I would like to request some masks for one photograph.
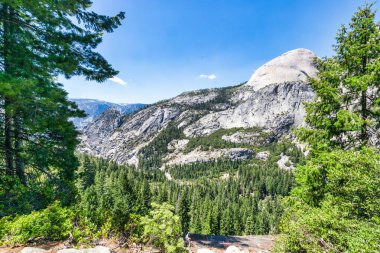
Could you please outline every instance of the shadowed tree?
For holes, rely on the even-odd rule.
[[[18,178],[25,186],[32,173],[31,168],[56,180],[58,175],[59,181],[72,180],[73,170],[77,165],[77,160],[74,155],[74,151],[77,144],[77,134],[72,123],[67,120],[71,117],[84,116],[75,104],[67,100],[67,94],[55,81],[58,75],[63,75],[67,78],[77,75],[83,76],[87,79],[102,82],[118,73],[95,49],[101,43],[104,32],[111,32],[120,25],[125,13],[120,13],[112,17],[97,14],[90,10],[92,2],[88,0],[67,0],[61,1],[41,0],[37,1],[21,0],[0,0],[0,77],[1,85],[0,93],[1,133],[1,152],[5,165],[1,173],[10,178]]]

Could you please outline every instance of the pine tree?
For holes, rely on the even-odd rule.
[[[139,189],[137,200],[137,206],[138,204],[137,211],[139,213],[145,215],[148,213],[150,207],[151,197],[150,187],[148,181],[146,180],[144,180],[141,187],[139,187],[140,191]]]
[[[233,217],[232,209],[231,205],[228,205],[227,207],[222,213],[220,225],[220,233],[223,235],[232,235],[234,234],[234,230]]]
[[[253,215],[251,213],[249,216],[248,214],[247,220],[245,224],[244,233],[246,235],[250,235],[254,234],[255,231],[254,230],[255,227]]]
[[[380,92],[380,37],[379,26],[375,21],[375,14],[372,10],[373,5],[369,4],[358,10],[347,27],[343,25],[337,35],[337,43],[334,48],[336,53],[334,57],[315,60],[319,71],[317,79],[311,80],[312,86],[316,93],[317,99],[307,105],[307,115],[306,120],[312,129],[304,129],[299,132],[299,136],[310,143],[315,148],[328,148],[335,147],[354,148],[378,144],[377,131],[380,127],[380,102],[379,98]]]
[[[190,215],[190,204],[188,200],[188,195],[186,191],[183,191],[179,200],[178,211],[179,212],[177,212],[180,218],[181,226],[184,234],[188,232],[189,231]]]
[[[67,100],[67,94],[54,80],[60,74],[68,78],[77,75],[85,76],[89,80],[104,81],[117,73],[105,59],[94,50],[102,40],[102,33],[111,32],[120,25],[124,16],[124,12],[112,17],[97,14],[89,10],[91,4],[91,0],[81,0],[53,1],[43,0],[35,2],[27,0],[0,0],[0,7],[0,99],[2,150],[5,165],[2,173],[11,178],[18,178],[23,184],[27,184],[26,168],[35,172],[41,173],[53,180],[64,193],[68,191],[66,181],[72,181],[74,168],[78,165],[74,155],[77,134],[72,123],[67,120],[71,117],[83,116],[83,112],[79,111],[75,104]],[[58,170],[58,175],[52,172]]]
[[[281,228],[282,238],[278,243],[278,252],[378,252],[380,247],[378,233],[380,229],[379,216],[379,153],[377,136],[380,124],[379,112],[380,66],[380,39],[379,26],[375,21],[375,13],[372,9],[374,4],[367,4],[354,14],[348,27],[342,26],[338,33],[334,57],[317,60],[318,73],[319,80],[311,80],[316,93],[316,100],[307,105],[307,121],[312,128],[299,130],[298,135],[310,145],[312,153],[304,165],[298,166],[295,174],[297,185],[292,191],[290,197],[285,198],[285,210]],[[277,208],[269,206],[272,210]]]

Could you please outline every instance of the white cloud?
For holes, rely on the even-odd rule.
[[[111,81],[117,84],[125,86],[126,84],[127,86],[127,82],[126,82],[120,78],[115,76],[113,77],[108,79]]]
[[[213,80],[216,79],[216,75],[214,74],[207,75],[205,74],[201,74],[199,77],[203,79]]]

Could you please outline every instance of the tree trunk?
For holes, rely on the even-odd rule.
[[[361,127],[361,138],[362,146],[363,146],[367,145],[368,141],[368,133],[367,128],[368,128],[366,120],[367,120],[367,95],[366,91],[362,91],[361,96],[361,109],[362,119],[364,122],[362,126]]]
[[[14,147],[15,171],[22,184],[23,183],[25,186],[26,182],[24,170],[24,163],[22,157],[22,146],[21,127],[21,123],[22,123],[20,118],[16,116],[14,116]]]
[[[361,92],[360,104],[361,106],[361,113],[362,119],[364,122],[362,126],[361,127],[360,140],[361,138],[361,146],[366,146],[368,143],[369,136],[368,135],[368,126],[367,121],[366,123],[368,117],[367,100],[367,87],[365,90]],[[367,57],[363,57],[362,60],[362,74],[364,75],[366,72],[367,61]]]
[[[12,118],[9,114],[8,110],[6,109],[9,103],[7,98],[5,98],[4,101],[5,112],[4,123],[5,140],[4,143],[5,156],[6,164],[6,174],[9,176],[13,176],[14,174],[13,154],[12,137]]]
[[[12,133],[12,117],[11,112],[9,107],[10,103],[9,99],[5,95],[4,100],[4,108],[5,112],[4,121],[4,135],[5,137],[4,146],[6,165],[6,174],[10,176],[14,176],[14,163]],[[2,4],[3,27],[3,45],[4,43],[3,52],[3,58],[4,68],[3,70],[6,74],[9,70],[9,62],[10,52],[9,50],[11,45],[10,40],[10,28],[9,19],[10,13],[8,4]]]

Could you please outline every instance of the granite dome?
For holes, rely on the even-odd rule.
[[[307,77],[316,77],[317,71],[313,63],[313,59],[316,55],[311,51],[306,49],[301,48],[299,49],[291,50],[277,57],[266,63],[256,70],[249,80],[246,85],[251,86],[256,90],[260,89],[271,84],[277,83],[294,82],[307,82]]]

